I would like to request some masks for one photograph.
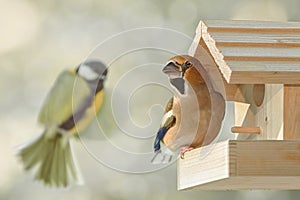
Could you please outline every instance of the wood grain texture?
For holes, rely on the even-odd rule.
[[[236,134],[236,139],[242,140],[243,139],[258,139],[262,140],[271,139],[283,139],[283,84],[265,84],[265,92],[264,96],[263,101],[260,106],[256,105],[254,97],[261,91],[255,89],[255,85],[241,85],[239,88],[240,92],[245,99],[245,102],[235,102],[235,114],[234,112],[235,120],[235,126],[241,126],[260,127],[261,131],[261,134]]]
[[[237,84],[253,84],[270,83],[293,84],[300,84],[300,52],[300,23],[296,22],[272,22],[250,21],[201,21],[196,32],[196,37],[203,40],[227,82]]]
[[[285,85],[284,88],[284,139],[300,139],[300,85]]]
[[[284,140],[261,140],[253,141],[229,140],[200,148],[186,153],[185,158],[178,161],[178,190],[186,189],[221,190],[254,189],[274,189],[278,190],[295,189],[300,189],[300,141]]]
[[[290,32],[300,32],[300,29],[299,22],[282,22],[262,21],[258,21],[238,20],[207,20],[205,22],[210,29],[220,30],[223,29],[230,29],[234,27],[238,27],[243,30],[246,29],[250,29],[254,32],[263,32],[268,31],[268,32],[272,31],[277,32],[277,31]]]
[[[233,128],[232,126],[231,132],[234,133],[249,134],[260,134],[261,132],[260,127],[256,127],[242,126],[234,126]]]

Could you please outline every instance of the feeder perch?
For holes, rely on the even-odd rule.
[[[300,189],[300,45],[300,22],[271,22],[249,21],[200,21],[193,43],[190,48],[189,55],[199,60],[206,72],[210,74],[210,85],[217,89],[226,103],[225,114],[222,123],[218,135],[227,135],[207,144],[205,143],[201,147],[186,153],[184,159],[178,159],[178,189],[227,190],[250,189],[275,189],[279,190],[294,189]],[[212,108],[211,123],[215,123],[213,117],[219,115]],[[213,78],[218,76],[222,79]]]

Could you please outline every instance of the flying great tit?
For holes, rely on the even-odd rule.
[[[106,66],[101,62],[97,60],[88,60],[80,64],[75,70],[65,70],[59,75],[44,102],[39,114],[38,120],[44,127],[43,133],[33,140],[21,146],[18,154],[23,162],[25,170],[36,169],[35,179],[40,180],[47,185],[60,187],[69,185],[72,182],[79,182],[79,172],[72,154],[69,138],[78,138],[78,133],[85,129],[94,118],[102,106],[104,94],[103,90],[108,70]]]
[[[154,149],[155,155],[151,161],[154,164],[170,162],[175,151],[181,150],[180,155],[183,159],[184,153],[202,145],[205,140],[211,141],[214,138],[207,138],[207,127],[209,126],[211,115],[211,102],[209,98],[210,96],[209,92],[204,80],[195,66],[202,64],[197,60],[191,56],[183,55],[179,55],[170,59],[162,70],[169,78],[170,84],[174,91],[174,95],[167,104],[160,128],[157,133],[154,143]],[[164,144],[166,148],[162,149],[160,144]]]

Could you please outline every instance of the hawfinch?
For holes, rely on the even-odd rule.
[[[170,161],[172,157],[172,152],[176,152],[177,150],[181,150],[180,154],[182,159],[185,152],[209,143],[214,139],[217,133],[217,128],[209,127],[212,115],[211,108],[211,93],[207,84],[199,69],[203,70],[203,66],[201,64],[196,58],[185,55],[180,56],[176,56],[170,59],[162,70],[169,78],[171,86],[174,91],[174,97],[169,102],[166,107],[162,122],[155,139],[154,146],[155,155],[152,160],[152,163],[166,163]],[[165,145],[164,149],[161,148],[161,142]],[[219,113],[221,118],[224,113]],[[207,134],[210,128],[209,132],[214,134]]]

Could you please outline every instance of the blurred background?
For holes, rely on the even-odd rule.
[[[118,1],[76,0],[0,0],[0,115],[1,130],[0,135],[0,200],[27,199],[84,199],[88,200],[99,199],[154,199],[158,200],[169,199],[272,199],[299,199],[300,191],[190,191],[178,192],[176,188],[176,163],[155,172],[143,174],[134,174],[124,173],[111,169],[95,160],[80,143],[74,144],[76,156],[85,180],[85,185],[72,187],[64,189],[56,189],[43,186],[40,182],[34,182],[32,173],[25,173],[20,163],[16,157],[16,146],[31,138],[43,129],[37,124],[36,119],[43,100],[58,74],[65,68],[72,68],[85,59],[94,48],[110,36],[129,29],[145,27],[158,27],[172,29],[193,38],[195,29],[200,19],[248,19],[282,21],[300,21],[300,1],[296,0],[202,0],[171,0],[161,1],[157,0],[149,1],[128,0]],[[136,94],[137,103],[141,109],[132,111],[141,124],[148,121],[143,114],[152,103],[165,103],[172,93],[154,88],[148,88],[149,92],[158,91],[155,95],[160,96],[160,102],[154,102],[155,98],[151,98]],[[163,64],[170,54],[164,53],[154,61]],[[115,68],[111,73],[115,75],[115,80],[122,76],[123,70]],[[153,123],[159,123],[162,113],[161,109],[152,116],[157,116]],[[133,57],[115,62],[124,64],[124,70]],[[106,103],[103,113],[109,112],[109,97]],[[114,82],[110,81],[107,85],[107,91],[113,89]],[[184,50],[190,43],[186,44],[180,44]],[[152,148],[152,137],[148,149]],[[113,123],[106,119],[107,124]],[[131,145],[129,140],[127,147]],[[93,129],[89,128],[87,132]]]

